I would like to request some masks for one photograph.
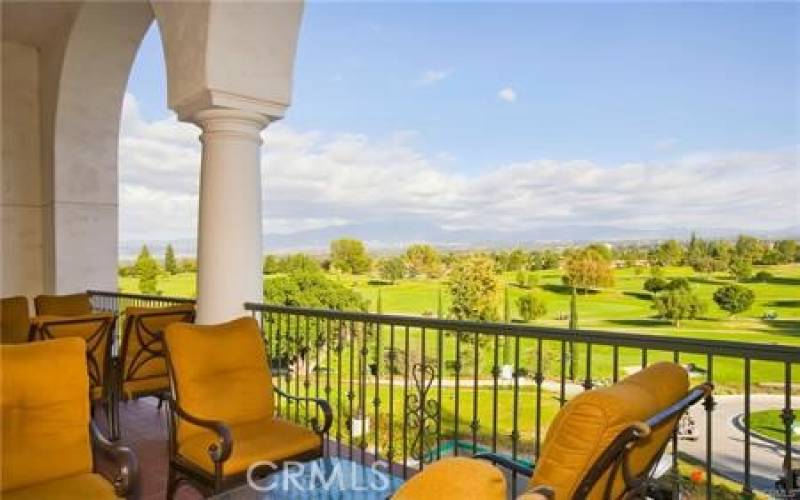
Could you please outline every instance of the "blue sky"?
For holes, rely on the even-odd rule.
[[[293,103],[281,125],[297,134],[312,132],[329,138],[352,133],[375,145],[400,140],[413,154],[425,157],[437,172],[470,177],[489,175],[505,166],[532,161],[589,162],[598,167],[612,169],[628,163],[678,162],[701,155],[796,150],[800,133],[800,103],[798,73],[800,6],[796,3],[458,3],[310,3],[306,5],[296,63]],[[142,121],[167,120],[163,59],[157,31],[153,27],[144,40],[132,72],[128,90],[135,98]],[[783,200],[784,216],[774,224],[797,224],[796,191]],[[716,220],[696,220],[695,226],[716,225]],[[747,227],[756,221],[730,221]],[[693,225],[677,217],[675,224]],[[797,170],[796,160],[787,171]]]

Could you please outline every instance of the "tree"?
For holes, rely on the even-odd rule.
[[[521,249],[513,249],[508,255],[506,266],[506,270],[511,271],[517,271],[522,270],[526,263],[527,259],[526,253]]]
[[[465,320],[493,321],[498,319],[497,308],[498,280],[494,272],[494,261],[486,256],[473,256],[461,260],[454,264],[449,277],[449,289],[452,299],[450,312],[455,319]]]
[[[709,272],[707,262],[710,258],[708,254],[708,246],[705,241],[697,237],[695,233],[693,232],[687,248],[686,257],[687,263],[695,270],[699,272]]]
[[[592,243],[585,248],[595,251],[608,261],[611,261],[613,258],[613,252],[611,246],[607,244],[599,243]]]
[[[295,253],[282,258],[279,265],[279,272],[290,273],[301,273],[305,272],[314,273],[318,273],[322,271],[322,269],[318,261],[309,255],[302,253]]]
[[[330,279],[320,272],[296,271],[284,276],[264,279],[264,294],[265,302],[279,305],[340,310],[353,310],[366,311],[368,304],[359,294],[339,282]]]
[[[408,266],[409,273],[413,276],[423,274],[433,277],[439,276],[441,272],[441,260],[438,251],[430,245],[426,244],[415,244],[408,247],[405,254],[405,259]]]
[[[164,261],[164,268],[166,272],[172,275],[176,274],[178,271],[178,267],[176,257],[172,245],[168,244],[166,247]]]
[[[747,281],[752,275],[753,271],[752,262],[748,259],[737,255],[731,259],[729,266],[730,271],[737,281],[742,282]]]
[[[658,277],[650,277],[644,282],[643,287],[644,289],[654,295],[664,290],[668,285],[667,281],[662,278]]]
[[[660,245],[656,253],[656,259],[659,264],[663,266],[675,266],[679,265],[683,262],[684,254],[683,248],[677,240],[670,239]]]
[[[275,255],[266,255],[263,262],[262,271],[263,275],[269,275],[276,274],[281,272],[281,264],[279,259]]]
[[[528,274],[524,269],[519,269],[516,274],[515,280],[518,287],[525,288],[529,287],[528,280]]]
[[[157,262],[151,255],[146,245],[144,245],[141,250],[134,265],[135,272],[139,279],[139,289],[142,294],[158,294],[157,285],[157,279],[159,271],[159,267]]]
[[[355,274],[363,274],[369,271],[371,266],[371,262],[363,242],[355,239],[343,238],[331,242],[330,246],[332,266],[344,272]]]
[[[719,261],[709,256],[703,256],[701,257],[697,257],[690,261],[690,264],[694,271],[700,273],[707,274],[718,270],[721,266],[723,270],[725,266],[720,264],[721,261]]]
[[[403,278],[405,271],[405,265],[404,260],[400,257],[391,257],[381,261],[379,265],[379,270],[381,278],[393,284],[398,280]]]
[[[689,291],[681,289],[669,290],[655,297],[653,306],[658,312],[660,316],[671,321],[674,326],[679,327],[680,323],[683,319],[695,319],[703,314],[705,310],[705,304],[695,295]]]
[[[509,336],[505,336],[503,340],[503,348],[502,355],[503,365],[507,366],[512,363],[513,351],[513,345],[512,347],[513,338]],[[505,323],[511,322],[512,318],[510,295],[507,285],[504,289],[504,310],[503,319]]]
[[[708,244],[708,254],[719,263],[718,266],[720,268],[714,270],[723,270],[727,268],[734,251],[734,249],[730,242],[723,240],[718,240],[712,241]]]
[[[594,249],[588,248],[571,254],[566,260],[565,269],[564,282],[568,285],[574,288],[583,290],[591,288],[604,287],[613,285],[614,280],[613,271],[609,261]]]
[[[681,277],[671,279],[666,285],[665,288],[667,290],[681,290],[690,291],[691,285],[688,279]]]
[[[547,311],[546,303],[540,296],[534,293],[525,293],[517,299],[517,305],[518,311],[523,320],[527,322],[543,317]]]
[[[611,286],[614,280],[612,267],[609,260],[596,250],[592,248],[586,248],[581,250],[570,253],[567,257],[565,264],[565,273],[562,279],[568,285],[572,287],[572,292],[570,322],[570,329],[577,330],[577,289],[585,290],[602,286]],[[576,364],[576,352],[575,342],[569,341],[570,356],[569,365],[569,377],[574,380]]]
[[[735,246],[735,251],[737,256],[745,260],[747,260],[751,263],[760,261],[766,250],[765,245],[758,239],[754,237],[745,235],[740,235],[737,239]]]
[[[751,289],[738,285],[727,285],[717,289],[713,295],[713,299],[720,309],[727,311],[731,316],[746,311],[751,307],[755,299],[755,293]]]
[[[529,262],[528,267],[531,269],[541,270],[552,269],[557,269],[559,262],[559,256],[554,250],[546,250],[544,251],[534,251],[530,253],[528,261]]]
[[[798,255],[798,245],[796,241],[792,240],[780,240],[775,244],[775,249],[780,255],[780,263],[789,263],[794,261]]]
[[[197,273],[197,268],[196,259],[192,258],[182,258],[179,265],[180,272],[189,273]]]
[[[577,334],[578,326],[578,318],[577,295],[576,288],[572,286],[572,290],[570,304],[569,329]],[[575,380],[577,360],[576,346],[574,341],[570,340],[569,343],[568,358],[569,373],[568,375],[571,380]]]
[[[264,279],[264,302],[268,303],[287,306],[342,310],[368,311],[368,303],[359,294],[337,281],[328,278],[320,271],[294,271],[287,274]],[[309,355],[313,350],[303,348],[315,342],[324,342],[327,337],[325,333],[327,325],[323,325],[321,319],[311,318],[307,321],[294,321],[288,316],[277,315],[269,328],[272,335],[280,336],[278,341],[271,345],[271,356],[284,362],[295,364],[295,373],[303,373],[303,366],[310,360],[314,363],[314,357]],[[335,327],[337,335],[356,335],[355,331],[345,322],[341,322]]]

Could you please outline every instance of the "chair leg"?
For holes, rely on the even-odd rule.
[[[119,412],[119,401],[112,395],[106,402],[106,417],[110,435],[109,437],[111,441],[118,441],[121,436],[119,419],[120,421]]]
[[[166,498],[168,500],[172,500],[177,490],[179,484],[179,480],[177,476],[176,472],[172,466],[169,466],[168,479]]]
[[[158,397],[159,401],[157,407],[158,410],[160,411],[163,405],[165,399],[163,394],[159,394]]]

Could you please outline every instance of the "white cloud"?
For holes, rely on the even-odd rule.
[[[390,228],[406,225],[450,229],[547,233],[547,227],[601,225],[632,229],[656,229],[668,227],[710,227],[775,229],[797,224],[800,175],[797,148],[763,151],[741,151],[702,153],[664,161],[603,165],[584,160],[564,161],[541,159],[502,165],[471,175],[452,170],[457,161],[444,155],[424,155],[413,147],[413,133],[406,131],[381,140],[358,134],[331,135],[296,131],[278,122],[265,130],[262,163],[265,234],[291,234],[303,230],[339,227],[354,223],[373,223]],[[125,102],[120,147],[120,228],[122,240],[189,239],[196,234],[200,152],[197,127],[170,119],[148,122],[139,117],[134,99],[129,95]]]
[[[452,68],[447,68],[445,69],[430,69],[424,72],[414,83],[419,86],[423,86],[432,85],[440,82],[448,78],[453,72]]]
[[[506,87],[497,92],[497,96],[502,100],[508,102],[512,102],[516,101],[517,97],[516,91],[511,87]]]

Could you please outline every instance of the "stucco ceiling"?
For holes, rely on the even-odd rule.
[[[2,1],[2,39],[39,47],[45,46],[53,37],[62,32],[72,21],[81,2],[49,2],[27,1]]]

